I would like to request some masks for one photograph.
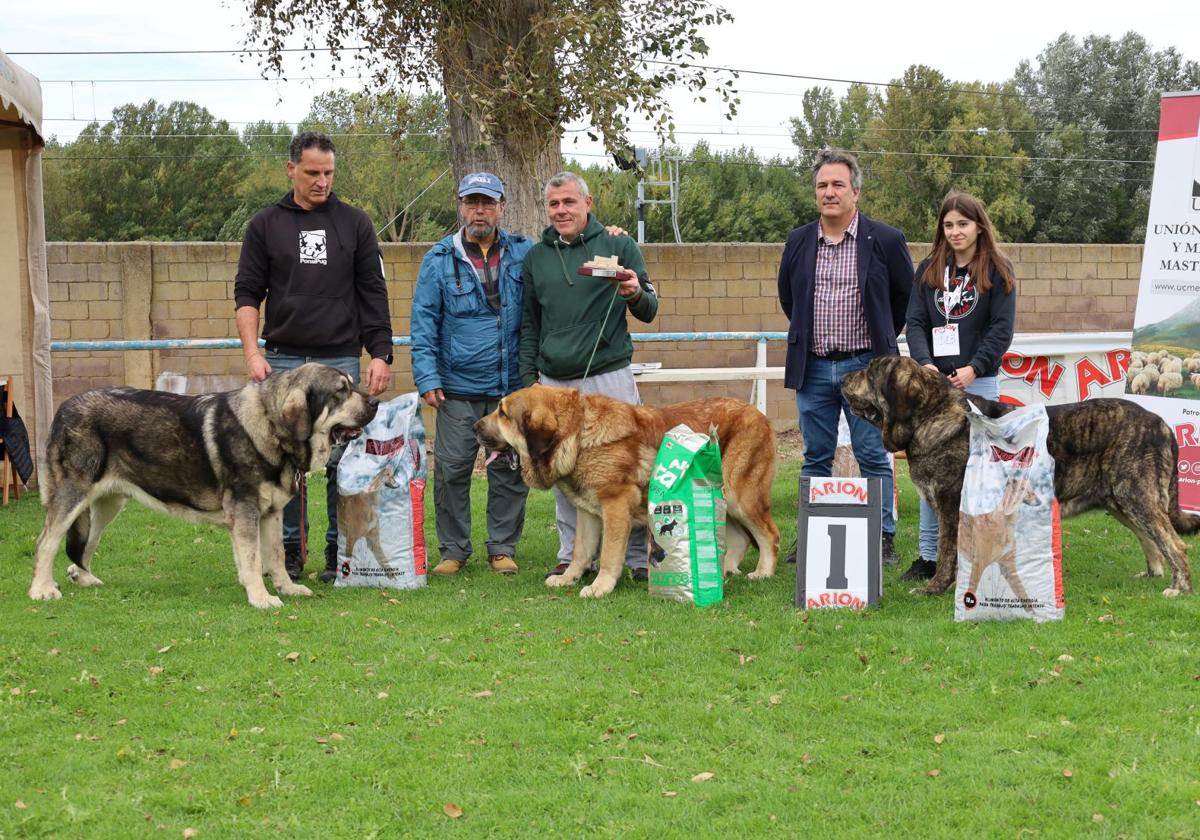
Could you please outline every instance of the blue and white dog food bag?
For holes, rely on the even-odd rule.
[[[983,416],[972,406],[970,417],[970,454],[965,472],[960,506],[955,621],[1027,618],[1039,623],[1064,618],[1059,511],[1054,491],[1054,460],[1047,447],[1049,421],[1044,405],[1029,405],[994,419]]]
[[[427,459],[419,396],[413,392],[380,404],[374,420],[348,445],[337,467],[338,566],[335,586],[410,589],[426,586],[426,550],[423,522]]]

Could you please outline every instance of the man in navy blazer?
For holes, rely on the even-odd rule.
[[[897,336],[905,325],[905,314],[914,279],[913,262],[902,232],[865,216],[857,210],[862,178],[856,158],[846,151],[826,149],[819,153],[813,167],[816,197],[820,218],[789,233],[779,270],[778,287],[781,308],[790,319],[784,385],[795,390],[804,447],[803,476],[829,476],[837,443],[839,414],[846,414],[854,453],[863,475],[883,480],[883,561],[890,566],[899,562],[894,546],[895,521],[892,515],[893,471],[878,428],[852,413],[839,388],[842,377],[865,367],[874,356],[898,355]]]

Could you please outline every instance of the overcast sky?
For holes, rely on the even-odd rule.
[[[709,33],[711,52],[705,63],[755,71],[883,82],[896,78],[913,62],[933,66],[954,81],[1003,81],[1023,59],[1032,59],[1063,31],[1078,36],[1100,34],[1118,37],[1131,29],[1144,35],[1156,50],[1174,45],[1187,59],[1200,60],[1195,34],[1200,30],[1200,15],[1193,1],[1143,0],[1137,3],[1009,0],[989,4],[866,0],[837,9],[837,19],[819,20],[809,4],[726,0],[736,20]],[[242,42],[245,3],[240,0],[55,0],[43,3],[13,1],[0,15],[0,49],[43,81],[45,132],[67,141],[90,119],[108,120],[114,106],[128,102],[193,100],[236,126],[262,118],[293,123],[305,117],[313,95],[333,87],[361,85],[358,79],[277,82],[255,81],[259,71],[253,58],[243,63],[234,55],[83,56],[19,55],[27,51],[233,49]],[[679,144],[686,148],[702,137],[719,149],[751,144],[766,156],[794,154],[788,135],[788,118],[800,112],[800,95],[817,81],[746,74],[738,81],[742,102],[735,122],[725,122],[717,103],[698,104],[688,95],[673,96]],[[597,148],[566,144],[566,154],[597,153]],[[638,134],[635,141],[654,146],[651,134]],[[178,79],[243,79],[202,83]]]

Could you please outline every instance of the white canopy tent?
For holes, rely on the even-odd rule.
[[[50,357],[51,338],[42,187],[42,100],[39,80],[0,52],[0,302],[0,374],[15,376],[14,400],[27,420],[33,453],[42,452],[54,409]]]

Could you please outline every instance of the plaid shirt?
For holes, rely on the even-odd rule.
[[[814,297],[813,326],[810,350],[818,357],[837,351],[852,351],[870,349],[871,343],[858,282],[857,251],[857,233],[859,217],[857,211],[840,243],[835,244],[826,238],[820,220],[818,227]]]

